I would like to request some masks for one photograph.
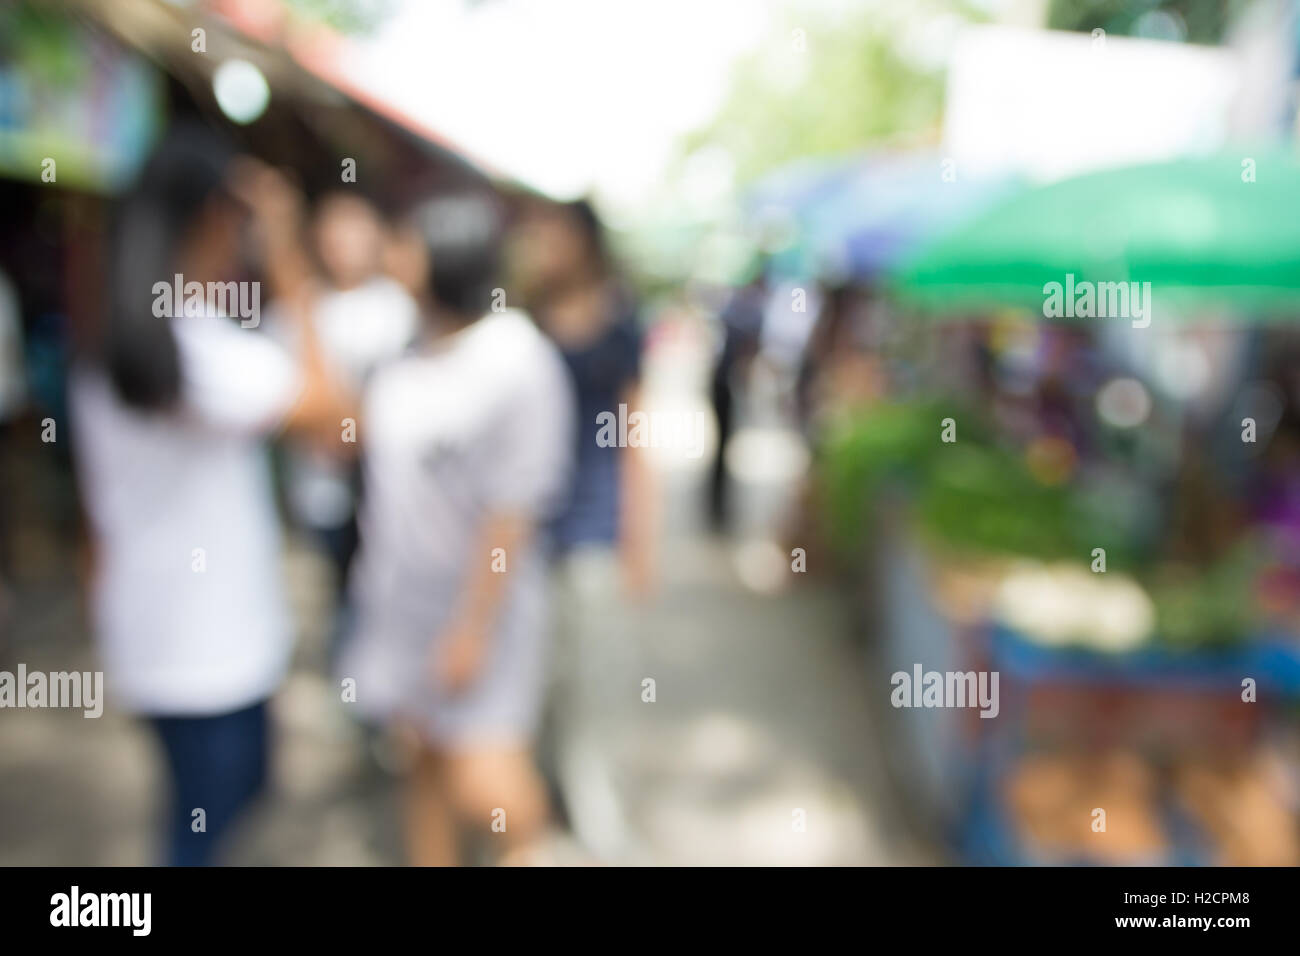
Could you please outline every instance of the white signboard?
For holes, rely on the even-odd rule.
[[[969,29],[958,39],[950,59],[944,133],[945,152],[971,173],[1018,172],[1035,181],[1051,181],[1101,168],[1164,160],[1182,154],[1208,151],[1222,145],[1230,129],[1230,116],[1241,80],[1240,61],[1228,50],[1185,44],[1076,33],[982,26]]]

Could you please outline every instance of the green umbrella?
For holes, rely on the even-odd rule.
[[[924,307],[958,311],[1012,305],[1056,315],[1061,301],[1093,286],[1099,302],[1113,282],[1148,290],[1156,322],[1165,313],[1214,306],[1255,313],[1300,310],[1300,165],[1289,154],[1247,151],[1097,172],[1017,194],[924,247],[895,272],[895,288],[902,299]]]

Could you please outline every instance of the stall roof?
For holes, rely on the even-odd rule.
[[[526,191],[523,187],[431,127],[351,81],[344,68],[349,47],[347,39],[327,26],[306,21],[275,0],[215,0],[183,7],[157,0],[69,0],[68,6],[76,8],[128,46],[134,48],[191,89],[201,85],[206,95],[215,68],[227,59],[238,58],[252,62],[266,77],[278,106],[288,105],[322,139],[369,145],[365,137],[329,135],[318,116],[359,111],[439,167],[444,175],[484,181],[499,189]],[[410,155],[399,175],[408,191],[418,191],[429,170],[414,170],[422,162]],[[193,29],[205,30],[206,54],[191,49]]]

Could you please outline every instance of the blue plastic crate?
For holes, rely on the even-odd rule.
[[[1042,682],[1095,683],[1111,686],[1178,686],[1202,690],[1240,690],[1243,677],[1252,677],[1261,691],[1300,697],[1300,645],[1288,639],[1264,636],[1231,648],[1176,651],[1160,647],[1146,647],[1135,651],[1108,653],[1073,647],[1043,647],[1006,626],[994,625],[988,634],[993,668],[1016,680],[1030,684]]]

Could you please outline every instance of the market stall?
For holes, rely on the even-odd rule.
[[[894,743],[912,799],[946,824],[955,848],[972,863],[1300,863],[1296,783],[1300,752],[1294,722],[1300,687],[1300,567],[1294,489],[1300,486],[1299,352],[1286,321],[1300,305],[1300,169],[1288,158],[1266,153],[1245,164],[1240,156],[1219,156],[1094,174],[1010,196],[937,238],[897,269],[881,292],[894,331],[877,337],[878,399],[832,405],[819,429],[819,473],[830,531],[849,566],[862,567],[863,597],[877,622],[874,686],[906,674],[996,676],[997,701],[902,700]]]

